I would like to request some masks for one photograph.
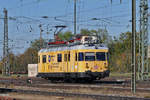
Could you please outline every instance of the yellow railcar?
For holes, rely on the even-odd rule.
[[[100,45],[98,44],[90,45],[86,45],[80,44],[82,45],[66,46],[52,47],[45,49],[41,49],[38,54],[39,61],[38,62],[38,76],[44,78],[52,80],[66,80],[70,79],[77,80],[83,79],[88,80],[94,80],[103,78],[109,76],[108,63],[108,48]]]

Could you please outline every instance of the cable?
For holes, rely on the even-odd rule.
[[[90,13],[94,11],[95,10],[101,9],[105,8],[105,9],[109,7],[113,6],[117,7],[115,6],[123,6],[119,4],[121,3],[116,3],[117,4],[112,4],[108,6],[108,5],[96,7],[97,8],[93,8],[85,10],[81,10],[80,13]],[[65,15],[59,15],[55,17],[64,17],[68,16],[68,15],[72,15],[75,13],[71,12],[69,13],[68,14],[67,16],[65,13]],[[127,4],[129,2],[125,2],[123,3],[121,4]],[[128,0],[128,1],[129,1],[130,0]]]
[[[34,4],[36,4],[43,1],[49,1],[47,0],[33,0],[35,1],[24,3],[23,5],[23,3],[20,5],[16,7],[10,8],[7,9],[9,10],[14,10],[22,7],[27,6]],[[20,1],[23,2],[23,0]]]

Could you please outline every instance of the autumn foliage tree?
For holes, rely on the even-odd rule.
[[[102,43],[109,47],[109,67],[112,72],[119,72],[123,73],[126,72],[130,72],[131,70],[131,66],[130,68],[131,62],[131,32],[128,32],[122,33],[118,36],[112,38],[109,34],[109,32],[105,29],[91,30],[85,29],[81,29],[80,34],[85,35],[95,35],[100,38],[100,43]],[[41,47],[40,48],[40,43],[41,41],[38,39],[31,43],[30,47],[26,49],[24,53],[19,55],[15,55],[12,53],[9,55],[10,59],[10,63],[11,71],[18,72],[22,71],[27,72],[27,68],[28,64],[37,64],[38,60],[38,51],[39,51]],[[73,35],[74,36],[72,32],[69,31],[59,34],[59,38],[66,41],[70,39]],[[0,68],[4,67],[3,66],[3,64],[1,60],[0,62]],[[46,44],[46,40],[43,39],[42,41],[42,44]]]
[[[113,42],[112,41],[109,45],[110,57],[109,63],[111,71],[124,72],[130,72],[131,70],[131,66],[130,68],[131,64],[131,32],[127,32],[120,34],[120,36],[118,37],[114,37]]]

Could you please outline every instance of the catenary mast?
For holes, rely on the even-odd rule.
[[[140,0],[140,25],[139,40],[139,57],[138,61],[139,59],[138,68],[138,79],[141,80],[147,80],[148,78],[148,68],[149,70],[148,63],[148,0]]]

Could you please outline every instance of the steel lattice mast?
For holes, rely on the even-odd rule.
[[[141,80],[146,80],[148,77],[148,0],[140,0],[140,26],[139,41],[139,57],[138,72],[138,79]]]
[[[4,16],[5,14],[4,19],[4,38],[3,49],[3,53],[4,63],[3,61],[4,65],[3,67],[4,67],[3,71],[3,75],[10,75],[10,71],[9,60],[9,54],[8,41],[8,20],[7,11],[4,7]]]

